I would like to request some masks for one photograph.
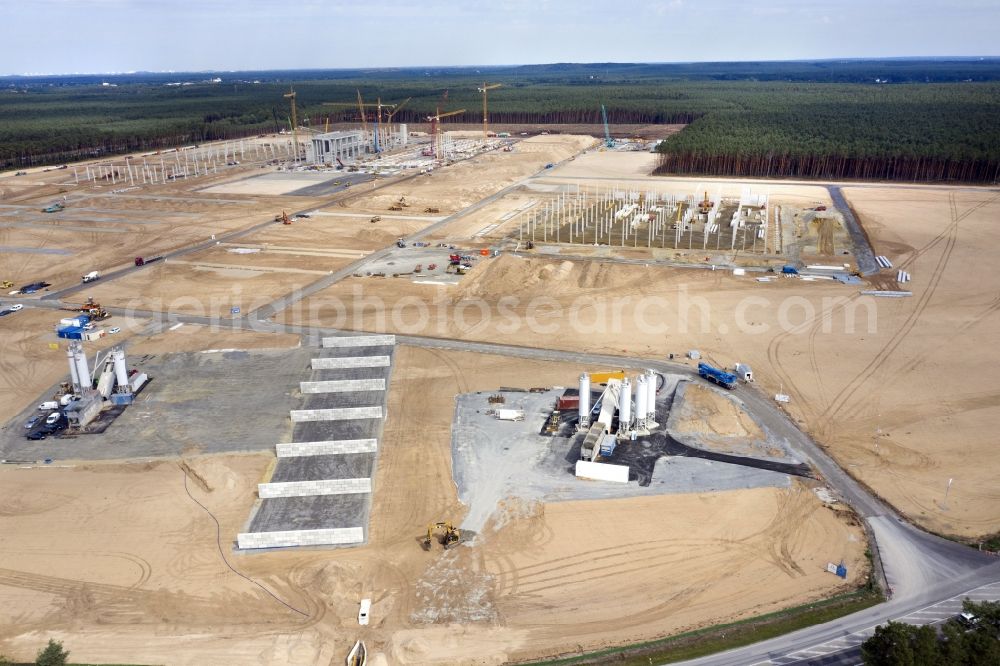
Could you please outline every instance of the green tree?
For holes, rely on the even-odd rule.
[[[39,652],[35,662],[36,666],[65,666],[67,663],[69,652],[63,649],[62,643],[54,640],[50,639],[46,647]]]
[[[862,644],[862,655],[867,666],[917,666],[912,643],[914,626],[891,621],[884,625],[878,625],[872,637]]]
[[[4,655],[0,654],[0,666],[12,666],[12,662]]]

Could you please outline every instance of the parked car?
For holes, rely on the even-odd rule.
[[[113,327],[108,331],[109,333],[110,334],[116,334],[120,332],[120,327]]]
[[[44,425],[38,430],[48,435],[54,434],[66,429],[67,425],[65,420],[60,419],[54,423]]]
[[[42,440],[46,439],[47,435],[44,431],[39,430],[35,431],[29,433],[26,437],[29,440],[37,441],[38,440]]]
[[[42,418],[40,414],[33,416],[25,423],[24,428],[29,429],[33,428]]]
[[[60,412],[56,411],[51,413],[46,417],[45,421],[46,425],[52,425],[56,423],[60,420],[61,416]]]
[[[23,308],[23,304],[15,304],[10,306],[10,311],[15,312],[19,311]]]
[[[955,620],[964,627],[968,629],[974,628],[978,623],[978,617],[971,613],[963,612],[955,617]]]

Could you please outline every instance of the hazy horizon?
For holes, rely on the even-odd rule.
[[[770,0],[749,6],[734,0],[624,2],[611,7],[593,0],[511,0],[502,4],[471,2],[460,5],[434,0],[416,6],[397,0],[375,0],[363,5],[305,0],[280,9],[263,0],[36,0],[6,6],[0,36],[7,46],[1,75],[90,75],[141,72],[155,73],[520,66],[556,63],[672,63],[843,60],[902,58],[988,58],[996,48],[995,26],[1000,25],[1000,3],[977,0],[960,0],[945,8],[929,0],[843,0]]]

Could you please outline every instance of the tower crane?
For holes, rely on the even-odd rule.
[[[379,132],[382,119],[384,114],[386,122],[391,121],[392,116],[405,104],[413,98],[408,98],[401,103],[397,104],[383,104],[379,97],[375,103],[364,103],[358,90],[358,102],[346,103],[324,103],[324,106],[334,106],[357,107],[361,116],[363,130],[367,133],[367,120],[365,111],[365,107],[375,107],[376,111],[375,117],[376,125],[374,136],[374,146],[375,152],[381,152]],[[391,113],[383,114],[383,109],[394,109]]]
[[[290,85],[290,92],[283,95],[283,97],[290,100],[290,105],[292,130],[294,150],[294,161],[297,163],[299,159],[299,145],[297,139],[297,121],[296,98],[296,93]]]
[[[445,113],[439,113],[436,115],[427,117],[427,121],[432,123],[434,130],[434,134],[435,156],[439,161],[443,159],[441,142],[440,138],[441,134],[440,129],[440,120],[444,118],[454,116],[465,112],[465,108]]]
[[[482,86],[477,89],[483,96],[483,127],[484,139],[488,137],[488,119],[487,96],[488,91],[498,88],[503,85],[499,83],[491,84],[484,82]]]

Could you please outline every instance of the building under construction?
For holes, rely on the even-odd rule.
[[[747,187],[740,198],[710,197],[708,193],[685,196],[618,188],[599,190],[577,188],[575,192],[562,192],[550,200],[541,202],[520,214],[515,239],[521,241],[651,248],[719,250],[767,254],[780,252],[780,233],[776,215],[770,212],[767,195],[754,195]]]
[[[311,159],[316,164],[336,165],[355,161],[371,154],[376,154],[406,146],[410,142],[407,124],[400,124],[390,127],[377,126],[373,129],[363,129],[329,132],[311,137],[312,150]]]

